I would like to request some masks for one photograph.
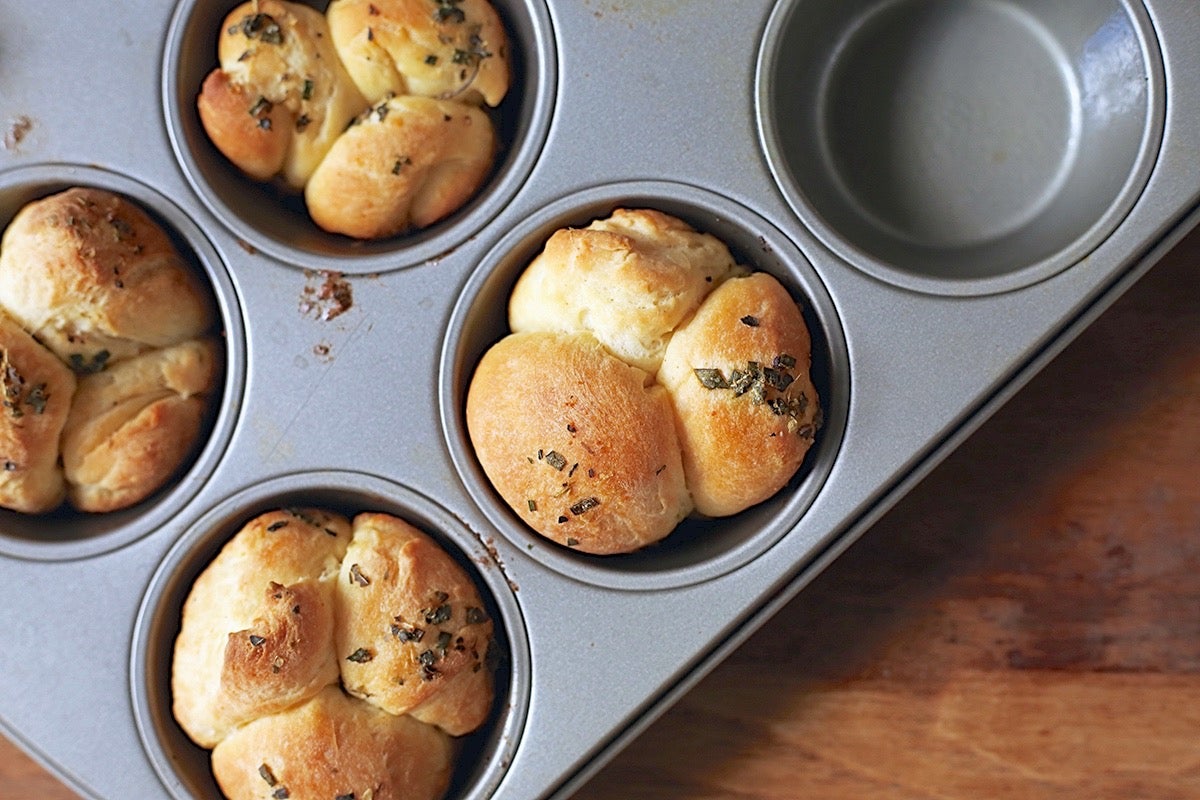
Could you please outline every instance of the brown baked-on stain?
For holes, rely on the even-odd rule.
[[[5,133],[3,141],[5,150],[15,150],[33,128],[33,120],[26,115],[20,115],[11,121]]]
[[[305,270],[307,282],[301,293],[300,310],[302,314],[315,316],[322,321],[329,321],[348,311],[353,305],[353,294],[351,284],[340,271],[322,270],[315,271]]]

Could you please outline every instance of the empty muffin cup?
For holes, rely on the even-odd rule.
[[[215,147],[201,121],[196,102],[207,77],[217,66],[217,48],[225,18],[240,4],[234,0],[222,4],[184,0],[176,9],[168,31],[164,58],[162,92],[168,135],[184,173],[203,203],[236,235],[243,246],[305,269],[327,269],[353,274],[379,273],[418,264],[450,251],[477,232],[511,200],[532,170],[548,132],[556,83],[555,49],[548,10],[542,0],[491,0],[506,30],[511,86],[499,105],[484,112],[491,118],[499,148],[482,184],[459,209],[426,227],[392,236],[358,238],[328,231],[315,224],[299,190],[278,188],[279,180],[253,180]],[[406,153],[395,154],[394,170],[400,174],[411,159]],[[300,1],[323,13],[328,5],[324,0]],[[431,16],[439,10],[431,4]]]
[[[493,621],[496,651],[494,679],[495,695],[488,720],[479,729],[456,740],[455,768],[445,800],[479,800],[493,796],[518,745],[529,704],[529,657],[524,625],[511,586],[485,546],[450,513],[416,492],[371,475],[345,472],[317,472],[276,477],[242,491],[204,512],[170,550],[153,576],[136,619],[131,658],[131,691],[136,722],[146,751],[170,798],[193,800],[220,796],[210,763],[210,752],[192,743],[173,715],[171,673],[176,639],[180,631],[182,607],[196,579],[236,532],[252,519],[271,510],[313,508],[352,518],[363,511],[395,516],[432,538],[474,582],[485,605],[483,612]]]
[[[1075,264],[1104,241],[1127,215],[1147,182],[1159,149],[1164,117],[1164,79],[1160,55],[1146,11],[1139,2],[1100,0],[1060,3],[1049,0],[857,0],[840,4],[792,0],[778,4],[769,20],[757,70],[757,110],[762,142],[774,177],[797,216],[845,260],[875,276],[908,288],[944,294],[982,294],[1023,287]]]
[[[686,185],[661,182],[632,182],[586,189],[546,206],[509,232],[491,249],[465,287],[452,314],[442,352],[439,382],[441,417],[452,459],[466,488],[497,529],[529,555],[563,574],[602,586],[635,589],[685,585],[717,577],[753,559],[790,530],[802,516],[823,485],[838,452],[847,410],[850,381],[845,344],[834,307],[813,267],[793,243],[753,211],[710,192]],[[466,421],[467,396],[475,370],[485,352],[509,333],[508,301],[518,278],[556,230],[582,227],[622,209],[651,209],[674,217],[722,241],[740,266],[774,275],[800,307],[812,340],[812,378],[825,418],[798,471],[782,489],[768,499],[734,515],[716,518],[687,517],[663,540],[628,554],[591,555],[542,537],[526,524],[501,498],[486,475],[473,448]],[[561,474],[567,476],[572,467],[564,463]]]
[[[77,559],[108,552],[161,528],[191,500],[213,473],[228,444],[240,407],[245,375],[244,334],[235,294],[226,269],[206,237],[186,214],[150,186],[96,167],[64,164],[50,164],[12,170],[0,175],[0,230],[7,229],[18,213],[29,204],[72,189],[97,190],[117,196],[148,215],[152,223],[161,228],[198,282],[202,294],[210,294],[216,320],[206,339],[216,342],[215,387],[204,393],[207,408],[196,444],[160,488],[138,503],[102,513],[78,511],[68,502],[47,513],[24,513],[6,509],[0,510],[0,552],[10,556],[39,560]],[[97,360],[110,354],[102,350],[93,364],[70,363],[79,383],[88,373],[112,374],[113,365]],[[136,235],[123,227],[124,216],[111,219],[112,233],[118,238]],[[81,395],[78,389],[72,399],[73,413]],[[17,416],[22,409],[12,407],[5,412]],[[79,219],[78,225],[91,224]]]

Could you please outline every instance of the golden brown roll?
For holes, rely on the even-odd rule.
[[[327,16],[337,50],[360,91],[373,103],[394,95],[414,95],[498,106],[510,84],[507,37],[499,15],[486,0],[336,0],[329,5]]]
[[[26,513],[42,513],[57,507],[65,497],[65,483],[59,460],[59,440],[66,421],[76,387],[75,374],[4,313],[0,312],[0,382],[4,388],[0,412],[0,506]]]
[[[509,325],[514,332],[532,331],[591,332],[616,356],[654,375],[658,370],[664,348],[676,326],[693,313],[708,293],[738,269],[727,247],[714,236],[698,232],[674,216],[648,209],[617,209],[609,218],[597,220],[582,229],[563,229],[555,232],[518,280],[509,302]]]
[[[215,338],[205,338],[151,351],[118,363],[100,372],[81,376],[62,435],[62,456],[71,504],[82,511],[106,512],[136,504],[163,486],[193,451],[202,434],[212,396],[219,384],[220,353]]]
[[[494,628],[477,589],[463,569],[430,537],[397,517],[381,514],[360,514],[353,519],[353,538],[344,559],[339,580],[336,637],[343,684],[348,692],[392,714],[408,714],[457,736],[475,730],[487,719],[493,699],[492,674],[486,663]]]
[[[361,239],[381,238],[429,225],[451,214],[474,195],[491,169],[496,147],[495,133],[488,115],[476,108],[459,102],[411,97],[396,97],[374,106],[338,139],[309,181],[304,194],[311,218],[325,230]]]
[[[260,0],[240,4],[225,18],[217,45],[219,64],[206,78],[197,101],[201,122],[214,145],[234,164],[256,180],[267,181],[278,175],[287,186],[300,191],[336,138],[367,105],[337,56],[325,16],[307,5],[285,0]]]
[[[29,332],[77,372],[87,373],[153,348],[169,346],[198,337],[212,328],[216,314],[211,298],[165,232],[140,207],[113,193],[93,188],[73,188],[25,205],[6,229],[0,247],[0,304]]]
[[[294,800],[335,800],[345,798],[380,800],[437,800],[447,791],[452,770],[453,748],[449,738],[438,729],[405,716],[394,716],[348,696],[335,686],[324,689],[312,699],[295,708],[249,722],[215,747],[212,756],[213,772],[224,795],[231,800],[260,800],[284,797]]]
[[[311,698],[339,680],[339,665],[334,646],[335,588],[339,567],[350,541],[350,522],[343,517],[312,508],[265,512],[245,525],[197,578],[183,607],[181,629],[175,645],[172,676],[173,710],[176,719],[194,742],[210,749],[246,722],[282,711]]]
[[[614,357],[591,334],[513,333],[496,343],[482,358],[473,376],[467,397],[466,418],[472,444],[485,472],[504,500],[536,531],[558,543],[588,553],[607,554],[633,551],[664,538],[693,508],[686,486],[671,401],[663,388],[654,384],[649,374]]]
[[[734,514],[773,495],[793,477],[812,443],[819,423],[819,401],[809,377],[811,340],[800,310],[783,285],[765,272],[729,280],[710,295],[693,317],[676,331],[666,349],[658,380],[669,391],[678,417],[687,483],[699,512],[713,517]]]

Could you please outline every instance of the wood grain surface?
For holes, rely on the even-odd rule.
[[[577,796],[582,800],[967,800],[1193,800],[1200,797],[1200,237],[1190,236],[803,592],[594,778]],[[74,796],[13,747],[0,739],[0,800],[66,800]]]

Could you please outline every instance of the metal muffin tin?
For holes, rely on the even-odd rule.
[[[562,798],[799,590],[1200,219],[1200,13],[1192,2],[1121,0],[795,0],[739,2],[493,0],[512,34],[517,80],[498,117],[506,145],[484,191],[450,220],[410,237],[360,244],[318,232],[298,207],[239,177],[208,144],[192,108],[200,80],[214,64],[217,29],[233,2],[32,3],[0,0],[0,225],[28,201],[76,183],[125,193],[161,220],[214,291],[226,343],[226,379],[207,444],[176,482],[139,507],[107,516],[0,514],[0,724],[84,798],[215,796],[205,752],[190,744],[170,717],[169,660],[180,606],[191,580],[241,523],[265,508],[306,503],[347,511],[390,510],[428,531],[479,578],[506,652],[492,721],[466,740],[451,798]],[[528,532],[492,491],[471,453],[462,408],[474,361],[504,330],[504,300],[519,271],[554,229],[604,216],[619,206],[656,206],[726,240],[742,263],[775,273],[801,302],[814,337],[814,372],[827,420],[797,479],[772,500],[728,520],[686,523],[660,547],[606,559],[567,551]],[[322,286],[333,280],[353,303],[323,307]]]

